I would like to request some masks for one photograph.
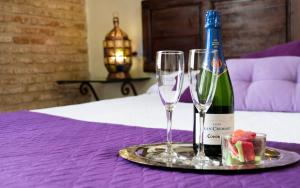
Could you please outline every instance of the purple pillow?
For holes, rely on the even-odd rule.
[[[300,40],[296,41],[274,46],[270,48],[266,49],[262,51],[252,53],[240,56],[243,58],[259,58],[263,57],[280,56],[300,56]]]
[[[189,87],[187,87],[182,94],[179,100],[179,102],[190,103],[194,102],[192,100],[192,99]]]
[[[300,112],[300,57],[290,56],[279,56],[277,57],[271,57],[251,59],[231,59],[227,60],[227,64],[233,86],[235,101],[235,109],[245,111],[268,111],[291,112]],[[180,102],[192,102],[189,87],[183,93],[180,99]]]
[[[227,60],[227,64],[233,87],[235,99],[235,109],[238,110],[263,111],[295,112],[300,112],[300,57],[290,56],[279,56],[277,57],[271,57],[251,59],[233,59]]]

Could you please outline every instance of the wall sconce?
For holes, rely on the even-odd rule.
[[[119,19],[116,15],[113,18],[113,23],[114,27],[106,36],[104,42],[103,40],[104,52],[104,62],[105,66],[109,73],[108,78],[123,78],[130,77],[129,73],[128,73],[131,67],[132,63],[132,55],[131,42],[128,36],[125,32],[120,29],[119,24]]]

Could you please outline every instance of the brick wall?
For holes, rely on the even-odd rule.
[[[85,5],[84,0],[6,0],[0,2],[0,111],[13,111],[17,110],[49,107],[83,102],[89,100],[88,96],[82,97],[78,91],[78,85],[68,86],[60,86],[56,84],[56,80],[65,79],[83,78],[88,76],[87,38],[86,28]]]

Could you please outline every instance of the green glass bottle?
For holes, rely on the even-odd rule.
[[[218,51],[220,62],[218,73],[219,75],[215,95],[212,104],[207,113],[205,117],[204,140],[203,138],[204,146],[204,151],[207,156],[217,156],[221,155],[221,134],[231,133],[234,129],[234,96],[229,74],[228,72],[223,53],[221,35],[221,25],[220,14],[215,10],[208,10],[206,13],[206,20],[205,24],[206,34],[206,49],[217,49]],[[197,149],[196,139],[199,139],[199,115],[197,110],[194,106],[194,149]]]

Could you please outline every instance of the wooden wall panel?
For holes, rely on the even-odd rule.
[[[300,39],[300,0],[171,0],[167,1],[157,0],[144,0],[142,3],[143,11],[143,25],[144,57],[145,55],[144,70],[147,72],[155,72],[155,51],[166,47],[174,49],[179,49],[187,51],[187,49],[196,47],[200,48],[204,46],[205,33],[204,28],[204,14],[205,10],[214,8],[220,11],[222,15],[222,29],[224,52],[226,58],[239,57],[240,55],[257,51],[270,47],[274,45],[284,43],[293,40]],[[197,21],[190,20],[193,11],[187,12],[186,6],[193,10],[198,10],[198,18],[193,18]],[[194,41],[186,36],[194,36]],[[193,28],[186,27],[190,22]],[[180,16],[180,21],[177,15],[191,15],[189,16]],[[162,27],[165,25],[171,25],[173,29],[170,27]],[[163,11],[166,14],[158,14]],[[193,35],[194,32],[199,34]],[[172,37],[177,39],[171,39]]]
[[[185,68],[187,72],[187,69],[189,49],[194,48],[198,48],[199,44],[197,41],[199,41],[199,36],[195,35],[193,36],[179,37],[165,38],[161,38],[153,39],[152,43],[153,49],[157,49],[157,50],[153,50],[152,53],[153,60],[155,60],[156,55],[156,51],[159,50],[179,50],[184,51],[185,64]]]
[[[290,7],[291,25],[291,40],[300,40],[300,0],[291,0],[290,3]]]
[[[160,9],[162,10],[153,11],[152,16],[152,38],[165,37],[169,38],[170,37],[184,36],[191,35],[197,35],[199,32],[199,8],[194,6],[184,6],[182,7],[176,7],[168,9]]]
[[[143,41],[145,61],[144,66],[144,70],[148,72],[153,72],[155,69],[154,65],[155,59],[156,51],[161,50],[181,50],[185,52],[186,61],[188,56],[188,50],[191,48],[196,48],[200,46],[203,42],[202,34],[202,16],[203,12],[201,8],[201,2],[198,0],[191,1],[193,0],[179,1],[175,0],[171,1],[167,1],[159,3],[163,1],[151,0],[153,1],[143,1],[143,9],[142,13],[143,19]],[[187,64],[187,61],[184,62]]]
[[[272,46],[278,44],[286,42],[288,38],[287,23],[287,13],[286,2],[282,0],[261,0],[253,2],[254,1],[239,1],[234,0],[230,1],[222,1],[214,3],[214,8],[220,11],[222,18],[222,30],[224,53],[226,57],[238,57],[242,54],[261,50]]]

